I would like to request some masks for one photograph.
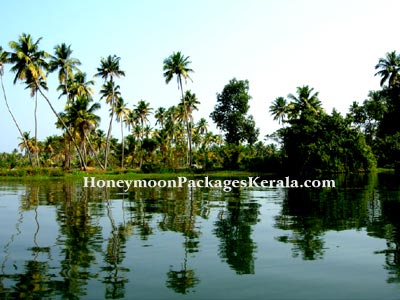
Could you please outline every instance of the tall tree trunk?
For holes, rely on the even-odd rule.
[[[67,133],[71,139],[78,153],[78,154],[80,161],[81,166],[83,170],[86,170],[87,168],[83,157],[78,144],[76,142],[69,129],[66,125],[65,123],[56,111],[48,98],[39,87],[37,84],[37,87],[39,91],[43,97],[47,102],[51,109],[63,126]]]
[[[141,127],[142,131],[141,129],[140,145],[140,166],[139,166],[141,170],[143,163],[143,145],[144,129],[144,123],[142,118],[141,120]]]
[[[121,167],[123,170],[124,166],[124,140],[123,127],[123,123],[121,118],[121,134],[122,142],[121,140],[122,144],[122,152]]]
[[[111,109],[111,113],[109,126],[107,134],[106,142],[105,157],[105,161],[104,165],[105,169],[107,169],[108,161],[109,150],[110,144],[110,139],[112,127],[112,123],[114,114],[115,107],[114,90],[114,84],[112,76],[110,80],[110,81],[112,85],[112,90]]]
[[[0,73],[0,78],[3,94],[4,98],[8,111],[10,114],[16,127],[19,132],[22,139],[25,145],[25,149],[27,150],[29,159],[32,165],[33,165],[33,162],[31,160],[30,149],[29,151],[28,143],[25,137],[24,136],[22,131],[11,109],[8,103],[8,101],[5,90],[3,82],[3,78],[1,74]]]
[[[110,139],[112,127],[112,123],[114,115],[114,99],[113,99],[112,98],[111,113],[110,119],[109,126],[107,134],[106,142],[105,157],[105,161],[104,165],[105,169],[107,169],[108,161],[109,150],[110,144]],[[113,97],[114,98],[114,95]]]
[[[190,169],[191,165],[192,157],[191,132],[188,119],[188,111],[187,113],[184,97],[183,87],[182,84],[182,79],[180,75],[179,77],[179,81],[182,97],[182,102],[185,114],[185,122],[187,133],[187,140],[188,148],[187,161]]]
[[[37,166],[40,167],[39,154],[38,142],[37,133],[38,132],[37,127],[37,89],[35,92],[35,104],[34,113],[35,131],[35,146],[34,144],[35,150],[35,154],[36,158]]]

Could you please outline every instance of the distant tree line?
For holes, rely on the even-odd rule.
[[[94,76],[101,78],[104,82],[99,92],[101,98],[94,100],[94,81],[89,79],[86,73],[79,69],[81,62],[72,56],[71,46],[64,43],[54,46],[53,55],[39,48],[41,38],[35,40],[30,34],[21,34],[17,40],[9,43],[10,51],[5,51],[0,45],[0,76],[4,101],[20,136],[19,150],[0,154],[0,168],[35,167],[61,167],[68,170],[73,168],[126,169],[148,172],[195,168],[204,170],[219,169],[271,172],[283,171],[298,174],[314,172],[350,172],[369,171],[377,166],[391,168],[398,167],[400,163],[400,123],[396,120],[400,113],[400,57],[394,50],[378,61],[376,75],[381,77],[381,90],[371,91],[363,104],[354,101],[345,117],[334,109],[330,115],[324,111],[318,92],[308,85],[298,87],[295,94],[276,98],[269,107],[269,113],[282,127],[264,140],[259,140],[259,132],[254,119],[248,112],[250,106],[249,81],[232,78],[217,95],[215,107],[210,116],[222,134],[213,134],[205,117],[196,121],[193,114],[198,108],[200,102],[195,93],[184,88],[193,71],[189,57],[175,51],[163,61],[163,74],[167,85],[175,77],[180,91],[176,105],[169,107],[152,108],[150,103],[140,98],[133,107],[129,107],[117,82],[125,74],[120,65],[120,57],[113,55],[102,58]],[[12,110],[3,82],[5,64],[10,64],[10,70],[14,75],[13,83],[22,82],[34,100],[33,115],[35,122],[34,128],[27,131],[21,128]],[[56,118],[55,126],[63,130],[63,134],[50,136],[40,142],[37,137],[38,132],[36,110],[38,97],[43,98],[50,107]],[[65,109],[59,113],[55,110],[48,95],[47,77],[53,73],[57,73],[59,84],[56,89],[65,101]],[[110,114],[107,133],[99,129],[101,119],[97,114],[103,103],[108,107]],[[115,122],[119,123],[121,135],[120,140],[111,135],[112,127]],[[154,113],[156,124],[150,124],[149,118]]]

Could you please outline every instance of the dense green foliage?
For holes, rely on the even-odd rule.
[[[117,77],[125,76],[118,56],[112,55],[102,58],[94,76],[103,79],[104,83],[99,92],[100,98],[94,99],[93,80],[88,80],[87,75],[78,68],[82,63],[72,56],[72,48],[64,43],[55,46],[53,56],[40,48],[41,37],[36,40],[28,34],[22,34],[17,41],[9,42],[10,52],[5,51],[0,46],[0,76],[4,100],[11,117],[19,132],[21,142],[13,153],[0,155],[0,168],[38,168],[61,167],[68,170],[79,168],[85,170],[94,168],[130,170],[146,172],[165,172],[191,168],[198,170],[220,169],[265,172],[287,172],[303,174],[313,172],[351,172],[368,171],[377,166],[391,168],[400,166],[400,124],[397,119],[400,114],[400,57],[395,51],[387,53],[385,57],[378,60],[376,75],[381,77],[381,90],[370,92],[367,99],[361,104],[354,102],[345,117],[334,109],[330,115],[324,111],[318,92],[306,85],[297,88],[296,92],[285,97],[277,97],[268,108],[272,116],[282,127],[266,138],[273,141],[269,144],[258,139],[259,131],[252,116],[248,114],[251,99],[248,80],[231,79],[217,95],[215,107],[210,116],[218,128],[223,132],[223,136],[211,133],[206,118],[195,119],[194,112],[198,110],[201,101],[194,92],[184,89],[184,84],[194,71],[188,56],[176,51],[163,61],[163,74],[167,85],[175,76],[180,93],[176,106],[153,108],[151,102],[141,99],[131,109],[123,98],[123,92],[116,82]],[[5,65],[10,65],[10,71],[14,73],[14,83],[21,81],[37,103],[38,95],[47,102],[57,118],[55,127],[63,129],[63,134],[47,137],[43,142],[37,139],[37,127],[35,122],[34,136],[21,129],[11,109],[3,83]],[[56,89],[65,100],[64,112],[56,112],[48,95],[47,77],[56,71],[59,85]],[[99,129],[100,119],[97,113],[106,103],[110,112],[107,134]],[[121,134],[120,141],[110,134],[114,122],[119,123]],[[156,121],[153,127],[150,121],[150,117],[153,113]],[[34,108],[34,119],[38,118]]]
[[[285,169],[291,172],[303,174],[317,171],[350,172],[365,171],[375,167],[375,160],[370,147],[366,143],[364,135],[356,128],[351,125],[351,118],[345,118],[334,110],[331,115],[327,114],[323,109],[317,93],[314,93],[312,88],[308,86],[297,87],[297,95],[289,94],[288,97],[292,102],[288,102],[282,97],[277,98],[270,108],[270,112],[275,116],[275,119],[280,120],[288,125],[278,130],[277,135],[282,140],[283,162]]]
[[[242,142],[246,141],[250,144],[254,144],[257,140],[259,131],[255,127],[255,122],[252,116],[246,116],[249,109],[249,101],[251,97],[248,92],[249,90],[249,82],[246,80],[238,80],[234,78],[225,86],[221,94],[217,94],[217,103],[213,111],[210,116],[220,129],[225,132],[225,141],[229,144],[238,145]]]

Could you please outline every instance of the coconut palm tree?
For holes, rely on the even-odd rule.
[[[124,140],[123,125],[124,121],[126,121],[128,116],[130,112],[130,110],[126,105],[123,98],[122,99],[121,97],[117,99],[115,107],[116,121],[120,123],[121,129],[121,137],[122,149],[121,168],[124,168],[124,153],[125,147]]]
[[[38,86],[36,83],[32,78],[28,78],[26,81],[26,89],[30,89],[30,95],[34,100],[35,101],[34,108],[34,121],[35,125],[34,126],[35,128],[34,133],[35,131],[34,139],[35,143],[38,143],[38,137],[37,139],[38,134],[37,123],[37,104]],[[39,82],[39,86],[43,89],[48,90],[47,84],[46,81],[41,78]],[[36,157],[38,167],[40,165],[38,152],[36,152]],[[29,74],[28,77],[30,76]]]
[[[14,85],[19,80],[24,81],[27,89],[30,89],[31,95],[35,100],[34,116],[35,124],[35,143],[37,143],[37,93],[40,87],[44,87],[47,88],[45,83],[46,79],[45,73],[48,68],[46,58],[50,55],[44,51],[39,50],[40,37],[35,43],[30,35],[22,34],[19,39],[18,43],[14,42],[10,42],[10,47],[16,51],[10,54],[10,62],[15,63],[10,70],[16,73],[14,80]],[[36,157],[37,165],[39,165],[38,153],[36,153]]]
[[[151,112],[154,109],[150,108],[150,103],[147,102],[143,100],[139,100],[137,105],[135,106],[134,110],[139,120],[141,129],[140,144],[141,142],[141,152],[140,163],[139,167],[141,168],[143,163],[143,153],[142,149],[145,130],[145,126],[149,120],[148,121],[148,116],[150,116]]]
[[[128,128],[129,133],[133,127],[139,122],[138,117],[134,109],[133,110],[129,109],[129,111],[127,115],[126,114],[125,122]]]
[[[198,110],[198,109],[197,105],[201,103],[197,100],[197,99],[196,95],[189,90],[188,89],[185,93],[183,101],[179,105],[183,105],[184,109],[185,121],[187,133],[188,147],[188,162],[189,166],[191,166],[192,156],[192,128],[193,118],[192,113],[194,110]]]
[[[3,49],[0,45],[0,78],[3,94],[7,109],[22,139],[25,146],[25,149],[28,149],[28,141],[26,140],[24,135],[9,105],[4,85],[3,81],[4,69],[5,64],[9,62],[9,53],[5,51],[3,51]],[[29,158],[30,158],[30,153],[28,154]],[[32,163],[31,158],[30,161]]]
[[[290,94],[289,93],[288,98],[292,100],[288,107],[288,113],[289,117],[295,119],[300,116],[302,118],[303,114],[308,115],[310,114],[317,115],[324,110],[322,108],[321,102],[318,97],[319,92],[314,92],[314,89],[309,87],[310,86],[306,85],[301,87],[297,87],[296,95]]]
[[[34,148],[34,144],[32,141],[32,139],[29,132],[23,132],[21,137],[22,141],[19,145],[18,145],[21,151],[24,152],[24,155],[27,156],[31,164],[32,166],[33,164],[31,154],[34,153],[35,149]]]
[[[189,57],[185,57],[181,52],[175,52],[164,60],[163,70],[165,79],[167,84],[171,81],[174,76],[176,76],[178,84],[178,88],[180,88],[182,95],[182,101],[184,97],[183,94],[182,77],[186,81],[188,77],[191,81],[192,80],[189,74],[195,71],[188,67],[191,61],[189,61]]]
[[[77,150],[82,168],[87,169],[81,152],[69,129],[66,125],[63,120],[58,114],[49,99],[44,93],[41,87],[41,82],[46,80],[46,71],[49,69],[46,60],[50,55],[44,51],[38,49],[41,38],[34,42],[31,35],[23,33],[19,38],[18,41],[12,41],[8,44],[13,51],[10,56],[10,61],[13,65],[10,70],[16,73],[14,80],[14,84],[19,80],[23,81],[28,85],[36,85],[37,90],[46,101],[51,109],[67,132],[74,144]]]
[[[269,109],[270,114],[272,115],[274,120],[278,120],[278,123],[281,124],[285,122],[286,117],[288,109],[287,105],[287,100],[283,97],[277,97],[270,106]]]
[[[208,131],[208,125],[209,127],[207,120],[204,118],[202,118],[197,122],[196,127],[200,134],[203,135],[207,133]]]
[[[100,121],[100,117],[94,113],[100,109],[100,104],[96,102],[92,104],[90,99],[82,96],[78,96],[73,103],[72,101],[67,105],[66,110],[67,124],[71,127],[73,131],[76,131],[79,136],[81,146],[81,150],[84,156],[85,163],[86,163],[87,155],[86,142],[91,131],[95,129],[98,125]]]
[[[104,165],[107,169],[109,151],[110,147],[110,140],[112,127],[112,123],[114,114],[115,102],[116,95],[114,93],[115,90],[114,85],[114,77],[118,78],[125,75],[124,71],[120,69],[120,65],[119,64],[120,58],[115,55],[110,55],[106,58],[102,58],[101,61],[100,66],[97,70],[95,76],[103,78],[105,82],[109,79],[108,83],[110,86],[109,90],[111,91],[110,100],[111,112],[109,126],[107,135],[107,139],[105,157],[105,163]]]
[[[167,84],[171,81],[174,76],[176,76],[178,85],[178,89],[181,89],[181,100],[183,104],[185,98],[183,90],[182,79],[186,82],[188,78],[192,80],[189,74],[194,72],[193,69],[189,68],[190,60],[189,62],[189,57],[185,57],[181,52],[175,52],[164,60],[163,68],[165,80]],[[186,126],[188,133],[188,139],[190,138],[189,127],[188,123]],[[188,163],[191,164],[190,159],[190,152],[189,154],[189,159]],[[189,147],[189,153],[190,151],[190,145]],[[187,143],[190,144],[190,142]]]
[[[111,81],[107,81],[103,86],[104,87],[100,90],[101,98],[99,99],[105,99],[105,102],[110,105],[110,119],[108,131],[106,139],[105,160],[104,166],[106,167],[108,163],[108,158],[110,146],[110,141],[112,124],[113,118],[115,111],[116,100],[120,98],[121,96],[120,90],[120,86]]]
[[[95,82],[92,80],[87,80],[86,78],[87,74],[83,72],[79,71],[74,74],[73,78],[68,78],[68,82],[67,85],[63,84],[60,84],[57,89],[57,90],[62,92],[59,97],[60,98],[68,93],[70,100],[73,101],[76,96],[83,96],[92,99],[92,95],[94,94],[94,91],[91,86],[93,86]]]
[[[155,112],[154,116],[156,119],[156,125],[159,124],[160,124],[160,128],[163,128],[164,126],[166,111],[167,110],[163,107],[159,107]]]
[[[99,154],[101,151],[101,149],[105,149],[106,143],[106,136],[104,131],[100,129],[97,129],[91,134],[95,152],[96,150]]]
[[[74,78],[74,71],[79,71],[78,66],[82,63],[77,59],[71,57],[72,53],[71,46],[68,46],[64,43],[61,44],[54,47],[55,52],[51,58],[49,64],[49,72],[54,72],[58,70],[58,77],[60,85],[64,85],[65,89],[65,93],[67,97],[67,101],[71,101],[69,95],[68,84],[69,80]]]
[[[388,52],[384,58],[380,58],[377,65],[375,67],[376,70],[380,70],[375,74],[375,76],[377,75],[381,76],[381,80],[380,85],[383,86],[387,81],[388,83],[388,87],[392,87],[399,79],[400,65],[400,55],[397,54],[396,51],[391,51],[393,52]]]

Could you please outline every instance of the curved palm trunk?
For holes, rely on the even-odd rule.
[[[81,166],[85,171],[87,168],[86,164],[85,162],[79,146],[76,142],[70,131],[70,130],[66,125],[65,123],[56,111],[48,98],[43,92],[37,84],[37,86],[38,90],[47,102],[51,109],[63,126],[67,133],[71,139],[78,153],[78,154],[80,161]]]
[[[27,149],[29,159],[33,167],[33,164],[31,158],[30,149],[29,151],[28,143],[25,137],[24,136],[22,131],[8,103],[8,101],[5,90],[3,82],[2,75],[0,75],[0,79],[3,93],[4,98],[8,111],[10,114],[16,127],[19,132],[22,139],[25,145],[25,149]]]
[[[90,149],[94,155],[95,158],[97,162],[102,169],[104,169],[104,167],[96,153],[96,152],[93,147],[91,143],[89,138],[85,132],[84,133],[85,138],[87,142],[87,145],[88,143]]]

